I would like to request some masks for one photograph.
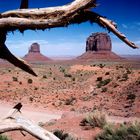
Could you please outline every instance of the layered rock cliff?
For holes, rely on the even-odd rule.
[[[105,33],[94,33],[88,37],[86,43],[86,51],[111,51],[112,47],[111,40],[109,35]]]
[[[101,33],[97,32],[98,33],[94,33],[89,36],[86,41],[86,47],[85,51],[86,51],[85,53],[78,57],[76,58],[81,59],[120,59],[122,58],[113,52],[112,51],[112,45],[110,36],[106,33],[102,33],[101,31]]]
[[[37,43],[33,43],[30,47],[28,52],[29,53],[25,55],[23,59],[27,61],[34,62],[36,62],[47,61],[51,59],[41,54],[40,49],[40,45]]]

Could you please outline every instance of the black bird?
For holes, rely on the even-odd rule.
[[[22,0],[21,2],[20,9],[28,9],[28,0]]]
[[[20,111],[22,107],[22,105],[23,104],[20,103],[16,104],[13,108],[13,109],[17,109],[20,113],[22,111]]]

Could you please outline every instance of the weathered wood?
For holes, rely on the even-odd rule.
[[[71,19],[74,19],[75,15],[76,15],[81,11],[88,8],[95,7],[95,0],[75,0],[75,1],[68,5],[63,6],[59,7],[44,8],[34,9],[20,9],[2,13],[1,15],[0,24],[0,28],[3,28],[9,30],[9,31],[12,30],[18,29],[22,31],[29,29],[42,29],[58,27],[62,26],[63,27],[69,25]]]
[[[30,9],[19,9],[1,13],[0,18],[0,37],[4,38],[3,35],[4,37],[3,31],[7,33],[9,31],[19,30],[23,32],[28,29],[36,30],[37,29],[42,29],[42,30],[51,28],[68,26],[70,24],[81,23],[87,21],[95,22],[96,23],[114,33],[115,35],[129,46],[133,48],[139,48],[135,44],[127,39],[127,37],[117,30],[116,25],[113,21],[107,19],[102,16],[91,11],[89,10],[93,7],[96,7],[96,0],[75,0],[70,4],[62,6],[46,8]],[[36,75],[31,68],[25,63],[19,59],[15,57],[16,59],[13,61],[11,63],[30,73],[34,75]],[[3,39],[1,39],[0,42],[1,46],[0,46],[0,52],[5,53],[1,51],[1,47],[2,46],[6,47],[6,45],[1,43],[2,41],[3,43]],[[8,56],[8,52],[5,56],[4,60],[6,58],[9,62]],[[18,65],[15,63],[19,61]],[[3,58],[1,54],[0,56],[2,58]]]
[[[87,12],[90,13],[91,16],[90,17],[91,22],[93,19],[95,23],[96,22],[103,27],[107,29],[113,33],[120,39],[129,46],[134,49],[138,48],[140,48],[133,43],[134,42],[129,41],[127,37],[118,30],[117,29],[117,24],[114,22],[106,18],[105,18],[102,16],[93,12],[89,12],[91,11]]]
[[[79,22],[81,22],[91,20],[97,23],[112,32],[129,46],[133,48],[138,48],[138,46],[137,46],[126,38],[122,33],[118,31],[112,23],[115,23],[100,15],[90,11],[88,13],[86,10],[96,6],[96,1],[94,0],[75,0],[75,1],[68,5],[61,6],[55,7],[46,8],[32,9],[22,9],[14,10],[2,13],[1,15],[0,22],[0,29],[4,29],[8,31],[17,29],[21,31],[22,32],[25,30],[30,29],[34,30],[38,29],[42,29],[43,30],[49,28],[60,27],[64,27],[70,25],[68,24],[73,24],[77,22],[77,15],[79,18],[78,17]],[[85,15],[86,15],[86,19],[82,16]]]
[[[59,140],[59,138],[58,138],[52,133],[35,124],[31,121],[23,117],[21,113],[19,113],[17,109],[12,109],[8,114],[4,119],[0,120],[0,133],[8,132],[9,131],[22,130],[27,132],[38,139],[43,140]]]
[[[33,76],[37,76],[37,75],[29,65],[29,64],[22,59],[13,55],[4,44],[2,47],[0,44],[0,58],[5,59],[16,66],[17,67],[18,67],[27,72],[33,75]]]
[[[5,59],[16,66],[17,67],[18,67],[31,74],[35,76],[37,76],[37,75],[29,65],[29,64],[20,58],[17,57],[12,54],[6,46],[5,44],[6,38],[6,32],[4,31],[0,31],[0,58]]]

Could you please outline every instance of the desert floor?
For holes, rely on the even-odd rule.
[[[0,113],[2,118],[4,114],[17,103],[19,102],[23,103],[22,114],[37,123],[41,123],[44,128],[52,131],[57,129],[65,131],[76,137],[87,140],[92,140],[101,130],[97,128],[86,130],[87,129],[79,125],[81,120],[89,113],[93,112],[97,110],[101,112],[105,112],[108,117],[108,121],[121,122],[126,121],[130,121],[139,118],[140,116],[140,61],[128,61],[125,60],[121,61],[95,61],[97,62],[91,61],[84,62],[80,61],[52,61],[44,63],[40,63],[32,64],[33,68],[38,75],[38,77],[34,77],[26,73],[19,69],[7,64],[2,63],[0,66],[0,75],[1,79],[0,84]],[[34,138],[27,134],[26,134],[25,138],[20,132],[11,132],[6,134],[15,140],[17,140],[20,138],[28,140],[32,140],[36,138]]]

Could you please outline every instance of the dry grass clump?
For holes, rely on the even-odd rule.
[[[105,86],[111,82],[111,79],[107,79],[99,81],[98,85],[97,83],[97,88],[102,88],[100,87]]]
[[[13,76],[13,78],[12,76],[13,81],[17,82],[18,80],[18,78]]]
[[[4,135],[0,135],[0,140],[11,140],[6,136]]]
[[[29,83],[27,84],[32,84],[33,82],[33,80],[29,78],[27,82]]]
[[[59,129],[56,130],[53,132],[55,136],[56,136],[61,140],[77,140],[77,139],[73,137],[69,134],[64,132],[63,130],[57,130]]]
[[[97,111],[94,111],[94,112],[87,115],[80,123],[81,126],[91,126],[93,128],[97,127],[102,128],[107,124],[106,117],[105,113]]]
[[[103,132],[96,137],[96,140],[140,140],[140,123],[135,123],[133,124],[122,124],[118,127],[116,129],[115,125],[107,125],[105,128],[104,126]]]

